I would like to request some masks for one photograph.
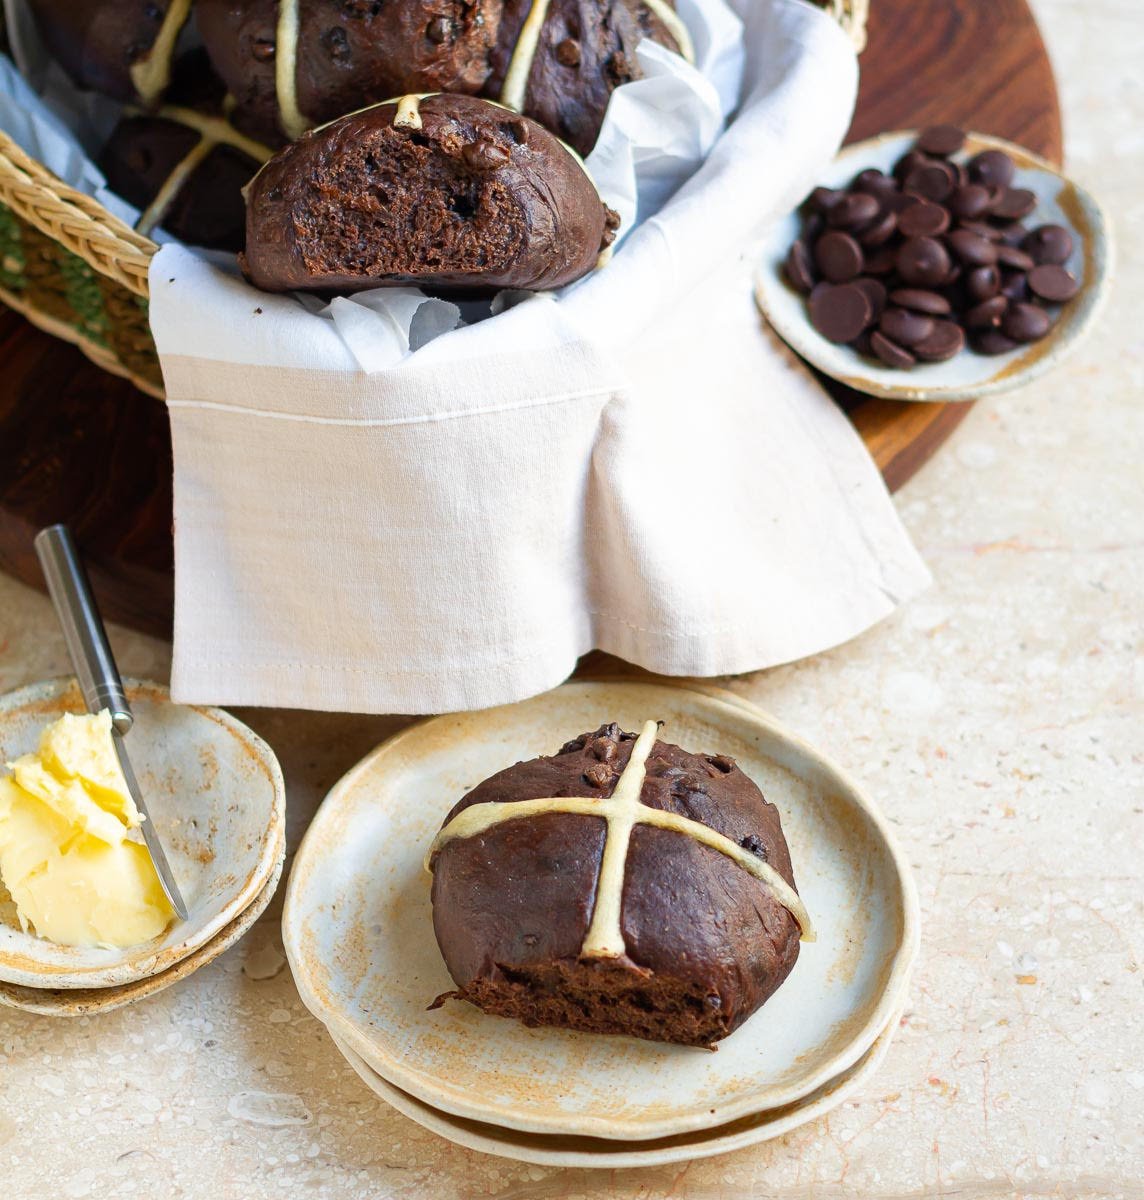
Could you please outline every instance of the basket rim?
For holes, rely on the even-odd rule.
[[[105,274],[110,274],[137,295],[147,297],[147,278],[150,261],[157,249],[154,242],[136,232],[106,209],[95,199],[62,182],[59,178],[22,149],[6,132],[0,129],[0,198],[21,217]]]

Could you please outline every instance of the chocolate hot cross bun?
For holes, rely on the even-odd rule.
[[[547,289],[562,286],[589,272],[613,237],[618,218],[606,207],[578,159],[539,124],[487,101],[467,96],[439,94],[425,97],[411,95],[349,115],[303,137],[276,155],[256,176],[247,191],[247,239],[242,264],[250,281],[264,290],[353,291],[388,285],[420,285],[469,291],[497,288]]]
[[[29,0],[30,7],[44,45],[77,85],[123,101],[134,101],[150,106],[156,103],[168,86],[176,42],[190,15],[191,0],[65,0]]]
[[[196,0],[197,23],[215,66],[237,101],[236,122],[254,136],[279,144],[314,126],[373,103],[407,93],[447,92],[481,94],[538,120],[581,153],[588,153],[596,141],[610,94],[618,85],[641,76],[635,49],[644,36],[691,56],[688,34],[668,0],[384,0]]]

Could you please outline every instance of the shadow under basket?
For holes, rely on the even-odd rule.
[[[0,301],[45,331],[79,347],[96,365],[132,381],[142,391],[161,399],[163,395],[161,368],[149,325],[148,270],[157,245],[119,220],[94,199],[68,186],[0,131]],[[814,0],[842,25],[860,51],[864,46],[869,0]]]

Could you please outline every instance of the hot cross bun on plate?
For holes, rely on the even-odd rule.
[[[733,1032],[786,980],[798,957],[800,941],[814,938],[809,918],[797,891],[778,811],[734,762],[725,756],[690,753],[658,739],[654,721],[637,737],[611,724],[569,742],[555,755],[516,764],[479,784],[451,810],[430,851],[434,929],[456,991],[438,999],[461,998],[488,1012],[525,1022],[707,1047]]]

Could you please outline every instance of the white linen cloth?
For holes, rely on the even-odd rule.
[[[738,114],[680,191],[660,155],[649,177],[632,161],[640,218],[607,268],[556,295],[530,298],[484,322],[453,330],[454,308],[413,293],[338,301],[322,313],[316,301],[257,293],[212,257],[165,245],[152,265],[151,314],[170,406],[175,462],[176,613],[172,693],[181,701],[416,713],[482,707],[522,698],[560,683],[591,647],[667,674],[710,675],[747,671],[809,655],[857,635],[927,583],[928,575],[899,522],[876,469],[850,424],[758,317],[751,294],[752,251],[764,226],[803,195],[843,138],[857,86],[854,52],[834,21],[799,0],[739,0],[747,50]],[[687,175],[719,132],[698,104],[699,118],[682,113],[677,150]],[[728,82],[740,70],[721,46],[690,88],[729,108]],[[616,93],[650,92],[653,103],[675,96],[655,74],[662,51],[641,48],[649,79]],[[611,199],[624,178],[600,159],[625,157],[603,140],[592,164]],[[638,123],[648,112],[633,100],[627,118]]]

